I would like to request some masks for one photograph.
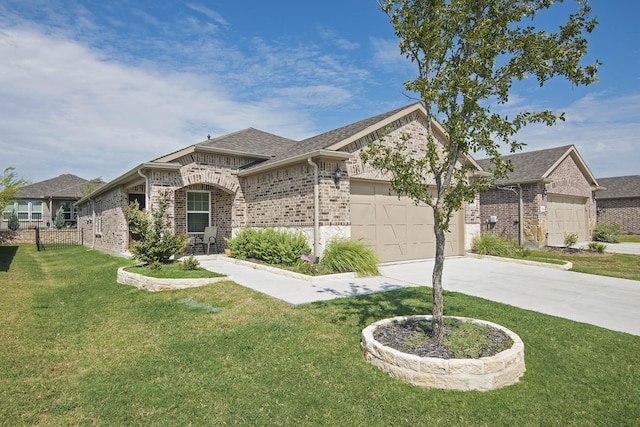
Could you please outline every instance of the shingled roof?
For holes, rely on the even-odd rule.
[[[507,179],[497,181],[496,184],[503,185],[522,183],[530,183],[544,181],[552,173],[555,168],[563,159],[569,155],[574,155],[586,176],[592,178],[592,184],[596,183],[590,172],[584,163],[573,145],[552,148],[501,156],[504,161],[510,161],[514,168]],[[482,159],[477,161],[485,171],[492,171],[493,165],[489,159]]]
[[[598,199],[629,198],[635,198],[640,197],[640,175],[630,175],[632,176],[611,177],[598,179],[598,183],[606,189],[600,190],[596,193]]]
[[[270,156],[271,158],[259,164],[261,166],[269,165],[329,147],[361,132],[368,128],[377,124],[394,115],[415,105],[406,106],[353,123],[300,141],[288,139],[252,128],[215,138],[196,144],[198,146],[231,150]]]
[[[57,177],[46,180],[21,187],[15,197],[19,199],[35,199],[56,198],[60,199],[64,198],[69,199],[73,199],[80,198],[82,194],[82,190],[86,187],[89,181],[75,175],[69,174],[64,174]]]

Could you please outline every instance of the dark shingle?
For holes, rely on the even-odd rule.
[[[605,178],[600,178],[597,180],[600,186],[604,187],[607,189],[598,191],[596,194],[599,199],[621,198],[629,198],[640,197],[640,175],[632,175],[630,176],[613,177]]]
[[[392,116],[397,113],[410,107],[409,105],[356,122],[303,140],[291,146],[287,149],[277,154],[270,160],[263,163],[265,164],[283,160],[328,147],[346,139]]]
[[[572,146],[568,145],[554,148],[501,156],[504,161],[508,160],[514,165],[514,171],[510,174],[508,179],[498,181],[497,184],[503,184],[523,182],[532,182],[542,180],[545,175],[549,170]],[[493,166],[489,159],[482,159],[477,161],[483,169],[487,171],[491,170]]]
[[[47,198],[51,197],[58,198],[77,198],[81,197],[81,191],[85,188],[89,181],[77,176],[70,174],[64,174],[57,177],[24,186],[17,192],[16,197],[21,199],[36,198]]]
[[[269,156],[273,156],[279,153],[289,151],[296,146],[299,142],[253,128],[249,128],[244,130],[221,136],[196,144],[200,146],[210,147]]]

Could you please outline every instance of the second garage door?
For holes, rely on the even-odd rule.
[[[587,221],[587,199],[585,198],[554,195],[549,195],[547,208],[548,212],[548,233],[547,241],[549,245],[564,245],[565,235],[575,233],[578,237],[578,241],[590,240],[588,236]]]
[[[425,205],[416,206],[412,200],[407,197],[399,198],[395,195],[389,193],[390,186],[386,183],[351,180],[351,234],[353,239],[361,239],[375,251],[381,262],[396,261],[429,258],[435,257],[435,236],[433,232],[433,214],[431,208]],[[450,231],[446,236],[445,256],[460,255],[464,254],[463,230],[464,224],[460,220],[460,216],[457,212],[451,220]]]

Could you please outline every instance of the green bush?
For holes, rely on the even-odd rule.
[[[564,238],[564,243],[565,247],[569,247],[573,246],[577,243],[578,239],[578,235],[575,233],[565,233]]]
[[[343,239],[334,239],[329,242],[320,260],[320,270],[333,273],[356,272],[361,276],[374,275],[380,274],[377,267],[378,259],[374,252],[362,242]]]
[[[622,228],[619,224],[613,223],[598,223],[595,229],[594,236],[594,240],[599,242],[614,243],[619,243],[619,236],[622,232]]]
[[[473,239],[472,248],[472,252],[482,255],[486,255],[502,257],[517,257],[522,258],[528,256],[529,250],[523,247],[513,240],[505,237],[497,236],[491,233],[485,233]]]
[[[7,227],[8,225],[9,230],[13,231],[17,231],[20,227],[19,219],[17,214],[15,210],[13,210],[9,215],[8,222]]]
[[[54,227],[57,229],[61,229],[65,226],[64,210],[62,206],[61,205],[57,211],[56,210],[56,215],[54,221]]]
[[[597,242],[590,242],[589,245],[590,250],[599,253],[604,253],[605,250],[607,246],[601,243]]]
[[[180,265],[181,269],[184,271],[188,271],[195,270],[199,265],[199,261],[191,255],[187,258],[182,261]]]
[[[239,259],[246,259],[250,258],[263,261],[268,264],[278,264],[291,266],[297,264],[302,253],[311,251],[305,237],[302,233],[292,233],[285,231],[281,231],[271,228],[260,230],[249,228],[241,230],[233,239],[225,239],[234,256]]]

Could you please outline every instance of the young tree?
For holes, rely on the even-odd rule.
[[[525,145],[513,138],[521,128],[530,123],[543,123],[550,126],[564,116],[550,111],[522,111],[511,117],[494,112],[494,106],[507,103],[514,82],[534,77],[540,86],[557,75],[576,85],[586,85],[597,81],[598,62],[582,67],[580,63],[587,52],[585,33],[590,33],[598,22],[590,17],[591,9],[587,0],[576,0],[575,11],[568,15],[566,22],[554,31],[534,28],[546,11],[563,0],[378,0],[381,8],[389,17],[399,39],[400,52],[417,66],[417,77],[405,83],[405,88],[419,98],[426,110],[426,155],[417,157],[403,150],[404,143],[388,144],[382,139],[362,152],[363,161],[390,175],[393,191],[429,205],[433,209],[436,255],[432,276],[433,292],[433,337],[441,341],[443,335],[442,318],[444,309],[442,284],[445,238],[453,213],[475,197],[487,184],[487,179],[468,180],[469,167],[465,160],[468,154],[480,152],[492,159],[494,179],[506,177],[512,166],[500,159],[499,150],[503,144],[513,152]],[[447,143],[439,144],[434,133],[434,121],[440,122],[446,134]],[[435,184],[435,191],[430,191],[429,183]]]
[[[26,180],[17,178],[14,167],[6,167],[3,173],[0,177],[0,212],[3,212],[8,203],[12,201],[16,193],[20,188],[28,183]]]
[[[169,190],[160,196],[157,204],[146,212],[140,210],[137,202],[130,204],[127,209],[126,213],[131,232],[139,237],[131,246],[130,250],[134,258],[146,264],[152,264],[156,263],[167,264],[171,255],[182,253],[188,245],[189,235],[174,235],[167,213],[168,206],[172,201],[172,192]]]
[[[54,226],[56,229],[60,229],[64,227],[65,223],[64,213],[64,209],[61,205],[56,212],[56,215],[54,221]]]

